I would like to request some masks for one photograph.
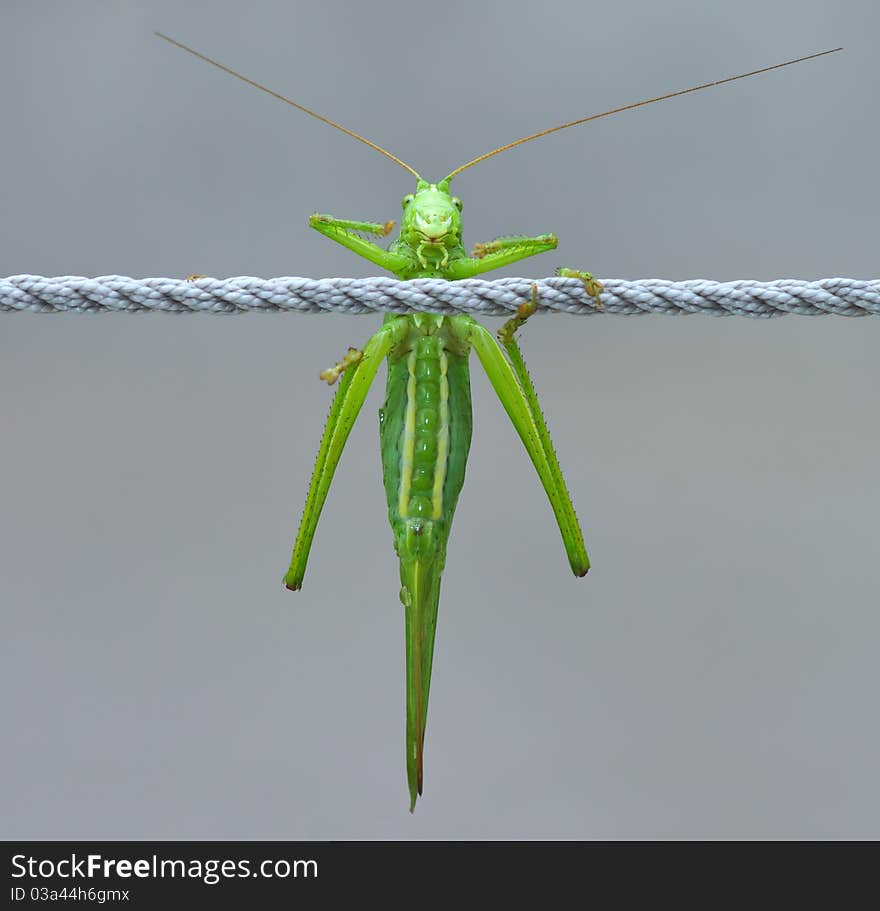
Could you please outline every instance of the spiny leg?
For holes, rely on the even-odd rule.
[[[340,219],[330,215],[314,213],[310,218],[310,225],[320,231],[319,225],[323,225],[329,228],[342,229],[349,231],[356,231],[381,237],[385,237],[394,229],[395,221],[391,220],[382,223]]]
[[[301,587],[312,542],[318,521],[343,449],[381,361],[402,340],[408,325],[407,317],[399,317],[386,322],[368,342],[347,370],[342,371],[342,379],[330,410],[311,479],[301,522],[290,563],[284,582],[288,589],[297,590]]]
[[[532,237],[524,236],[516,236],[502,237],[492,241],[475,245],[471,256],[453,260],[444,269],[444,277],[454,280],[469,278],[519,261],[525,258],[555,249],[558,242],[554,234],[545,234]]]
[[[603,304],[600,296],[604,289],[604,285],[596,279],[589,272],[561,267],[555,272],[559,277],[574,278],[580,279],[584,285],[587,294],[593,298],[596,309],[603,310]]]
[[[382,223],[348,220],[324,214],[313,214],[309,220],[309,225],[320,233],[382,268],[397,274],[412,264],[410,258],[392,250],[386,250],[361,235],[369,234],[385,238],[394,228],[394,221],[387,221]]]
[[[557,246],[558,240],[554,234],[546,234],[533,237],[519,235],[503,236],[488,242],[475,244],[470,255],[476,259],[482,259],[490,255],[505,251],[520,251],[530,256],[535,252],[542,252],[547,249],[553,249]]]
[[[520,326],[530,314],[526,311],[509,322],[503,349],[491,333],[473,319],[466,317],[471,343],[493,387],[524,445],[545,490],[562,536],[571,569],[576,576],[584,576],[590,567],[582,535],[568,490],[565,485],[533,387],[513,335],[518,319]],[[533,301],[525,306],[527,311],[531,311],[537,294],[533,294]]]
[[[561,470],[538,400],[535,390],[516,339],[515,334],[538,309],[538,285],[532,282],[530,300],[520,305],[516,315],[503,324],[497,334],[506,352],[523,393],[530,414],[534,423],[547,464],[557,489],[570,503],[570,499]],[[580,536],[580,547],[583,548],[582,536],[572,505],[571,516],[576,534]],[[583,575],[590,566],[585,551],[582,572],[572,566],[576,574]]]

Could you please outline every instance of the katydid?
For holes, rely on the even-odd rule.
[[[388,364],[385,405],[380,412],[380,437],[384,482],[395,549],[400,562],[401,598],[405,611],[406,679],[406,764],[411,813],[423,788],[423,755],[440,583],[454,510],[463,484],[472,428],[468,357],[473,348],[529,456],[551,504],[573,574],[584,577],[590,566],[581,531],[515,333],[538,306],[535,286],[531,297],[498,332],[498,339],[471,317],[430,314],[386,315],[382,326],[360,350],[351,348],[341,361],[320,375],[330,385],[341,377],[322,438],[290,564],[283,582],[289,590],[300,590],[318,520],[343,449],[382,359]],[[335,122],[158,32],[158,36],[360,141],[407,170],[417,181],[415,192],[403,196],[400,235],[385,249],[363,236],[387,237],[395,223],[354,221],[321,214],[311,215],[310,226],[400,279],[429,278],[466,279],[556,248],[556,235],[507,236],[476,246],[469,257],[462,243],[461,201],[450,193],[450,181],[467,168],[521,144],[591,120],[833,53],[837,48],[609,110],[528,135],[471,160],[437,182],[426,181],[413,168],[383,148]],[[597,308],[601,308],[602,285],[588,272],[561,268],[556,274],[580,279]]]

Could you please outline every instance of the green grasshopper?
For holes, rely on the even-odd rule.
[[[500,330],[497,338],[471,317],[430,314],[386,315],[382,326],[360,350],[351,347],[343,359],[320,375],[330,385],[341,379],[323,434],[285,584],[289,590],[300,590],[313,538],[340,456],[382,359],[388,360],[385,406],[380,411],[380,436],[384,483],[394,544],[400,562],[401,600],[405,610],[406,676],[406,763],[411,813],[423,788],[423,754],[440,584],[454,511],[463,483],[472,430],[468,356],[473,348],[536,469],[555,516],[573,574],[582,578],[590,567],[583,536],[528,373],[514,334],[537,309],[537,289],[533,284],[532,296]],[[395,224],[354,221],[321,214],[311,215],[310,226],[400,279],[429,278],[463,280],[556,248],[558,239],[552,234],[502,237],[476,246],[469,257],[462,243],[461,201],[450,193],[450,181],[466,169],[521,144],[588,121],[832,53],[827,51],[595,114],[526,136],[467,162],[436,183],[425,180],[407,164],[372,141],[158,32],[159,37],[360,141],[407,170],[417,181],[415,192],[405,195],[399,236],[386,250],[362,235],[388,236]],[[597,308],[601,308],[602,285],[589,272],[559,268],[558,275],[580,279]]]

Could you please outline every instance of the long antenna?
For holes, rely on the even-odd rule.
[[[303,112],[361,142],[395,162],[420,180],[420,174],[400,159],[385,149],[362,136],[334,121],[251,79],[213,59],[160,32],[156,31],[156,35],[177,47],[218,68],[254,87],[290,105]]]
[[[682,95],[727,83],[820,57],[843,50],[842,46],[834,49],[828,50],[748,72],[659,96],[635,103],[619,107],[586,117],[567,122],[555,127],[540,131],[497,148],[470,161],[451,172],[444,180],[448,181],[467,169],[498,154],[535,139],[581,124],[611,115]]]

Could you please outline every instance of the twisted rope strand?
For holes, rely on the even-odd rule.
[[[349,314],[426,312],[508,316],[530,297],[533,280],[522,278],[450,281],[439,279],[398,280],[384,277],[315,279],[292,277],[266,279],[245,276],[226,279],[201,278],[194,281],[164,278],[137,279],[114,275],[95,277],[18,275],[0,279],[0,311],[65,312],[148,312],[195,313],[288,312],[313,313],[335,312]],[[880,315],[880,280],[829,278],[811,282],[789,279],[766,282],[744,280],[721,282],[699,279],[677,282],[656,279],[604,280],[603,307],[599,311],[579,280],[555,277],[537,280],[540,310],[581,315],[625,315],[698,313],[766,318],[788,314],[857,316]]]

